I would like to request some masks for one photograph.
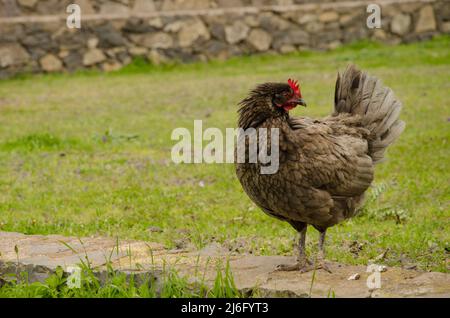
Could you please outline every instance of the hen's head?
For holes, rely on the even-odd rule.
[[[255,122],[248,123],[251,117],[258,119],[258,121],[271,116],[278,116],[286,114],[298,105],[306,106],[306,102],[303,100],[298,82],[290,79],[285,83],[267,83],[259,85],[250,92],[249,96],[242,101],[240,110],[241,118],[241,122],[247,122],[247,125],[254,126]]]

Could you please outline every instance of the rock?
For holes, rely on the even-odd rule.
[[[317,21],[317,15],[315,14],[300,14],[300,15],[297,20],[298,23],[301,24],[306,24],[315,21]]]
[[[158,17],[154,18],[152,18],[148,20],[148,25],[155,28],[159,29],[163,27],[164,25],[162,19]]]
[[[35,0],[18,0],[18,3],[23,7],[29,8],[33,8],[36,4],[39,1]]]
[[[294,0],[275,0],[275,5],[284,6],[292,5],[294,4]]]
[[[450,22],[443,22],[441,25],[441,31],[445,33],[450,33]]]
[[[110,61],[112,62],[107,62],[102,64],[102,66],[101,66],[103,71],[108,72],[119,70],[122,66],[122,64],[116,61]]]
[[[36,30],[36,32],[34,32],[30,33],[21,40],[22,44],[28,49],[32,47],[34,48],[38,48],[47,51],[49,51],[53,50],[57,48],[57,43],[55,43],[52,39],[49,33],[41,30]]]
[[[256,15],[247,15],[244,19],[245,24],[246,24],[251,27],[258,27],[260,24],[260,22]]]
[[[107,58],[106,57],[102,51],[98,49],[90,49],[84,54],[83,59],[83,65],[86,66],[90,66],[101,62],[105,60]]]
[[[124,33],[123,32],[128,33],[144,33],[153,32],[155,31],[155,27],[151,26],[148,22],[139,18],[133,17],[128,19],[127,20],[125,24],[122,28],[122,35]]]
[[[172,37],[168,34],[163,32],[158,32],[154,33],[144,34],[143,35],[132,37],[133,41],[140,46],[146,47],[149,48],[160,48],[164,49],[169,48],[173,46],[173,41]]]
[[[207,42],[204,48],[204,52],[205,52],[208,58],[213,59],[225,60],[230,57],[230,52],[227,45],[224,42],[213,40]]]
[[[262,13],[259,18],[260,26],[264,29],[270,32],[280,31],[285,30],[292,28],[292,23],[270,12],[265,12],[267,13]]]
[[[80,6],[82,16],[84,14],[94,14],[95,12],[95,11],[90,1],[88,0],[76,0],[72,3],[74,3]]]
[[[155,65],[159,65],[164,63],[168,61],[167,57],[163,54],[158,51],[159,50],[154,49],[152,50],[151,50],[147,56],[148,60],[153,64]]]
[[[274,39],[273,47],[277,50],[278,50],[284,45],[308,45],[309,43],[309,34],[306,32],[302,30],[298,29],[294,29],[286,31],[282,31],[275,36]]]
[[[327,11],[329,12],[325,12],[319,15],[319,21],[323,23],[327,23],[331,22],[338,21],[339,17],[339,15],[337,12],[333,11]]]
[[[210,7],[210,1],[208,0],[165,0],[163,3],[161,11],[180,10],[189,10],[206,9]]]
[[[60,61],[58,57],[57,57],[52,54],[48,54],[43,57],[39,61],[41,66],[44,71],[49,72],[53,72],[62,70],[63,66],[62,62]]]
[[[227,8],[234,7],[241,7],[244,5],[242,1],[243,0],[218,0],[216,1],[219,7]]]
[[[339,24],[340,24],[344,26],[346,26],[352,22],[355,17],[355,16],[351,14],[348,14],[340,16],[339,20]]]
[[[175,33],[179,32],[184,25],[186,24],[186,20],[183,20],[179,19],[181,20],[176,20],[173,22],[169,23],[165,26],[163,30],[166,32]]]
[[[227,42],[231,44],[235,44],[246,38],[249,32],[250,28],[244,23],[240,21],[238,21],[230,25],[225,27],[225,34]]]
[[[155,11],[155,5],[153,0],[136,0],[133,7],[133,12],[136,13],[144,13],[151,12]]]
[[[70,51],[66,56],[62,57],[65,67],[70,70],[74,70],[81,67],[79,66],[82,66],[82,63],[83,57],[81,53],[77,51]]]
[[[94,27],[94,31],[99,40],[99,47],[103,48],[107,48],[121,46],[126,44],[126,39],[122,36],[121,32],[116,29],[110,22]]]
[[[147,48],[143,47],[132,47],[128,50],[130,54],[130,55],[134,57],[135,56],[143,56],[147,55],[148,51]]]
[[[296,47],[288,44],[284,44],[286,45],[282,45],[279,49],[279,52],[283,54],[291,53],[296,51],[297,50]]]
[[[426,6],[422,7],[419,13],[419,17],[417,23],[416,22],[415,32],[419,33],[431,31],[435,31],[436,29],[436,23],[433,8],[430,4]]]
[[[314,21],[307,24],[305,30],[306,28],[306,31],[313,34],[322,31],[324,29],[324,25],[320,22],[316,21]]]
[[[219,23],[213,22],[209,24],[209,29],[211,34],[214,38],[225,42],[226,40],[224,24],[223,23]]]
[[[259,29],[253,29],[250,33],[247,39],[247,40],[256,50],[261,51],[265,51],[269,49],[272,41],[272,39],[271,35],[267,32],[263,30]]]
[[[347,280],[359,280],[360,276],[360,274],[358,273],[356,273],[347,278]]]
[[[109,15],[117,15],[122,16],[120,15],[125,15],[125,16],[129,14],[130,10],[128,6],[119,3],[113,2],[107,2],[103,4],[102,4],[100,8],[100,14]]]
[[[87,42],[87,46],[89,49],[93,49],[96,48],[99,42],[99,39],[97,38],[89,38]]]
[[[384,40],[387,38],[387,35],[385,31],[381,29],[375,29],[373,35],[375,39]]]
[[[200,40],[205,41],[210,39],[210,34],[207,28],[203,22],[198,19],[189,22],[184,25],[181,29],[178,34],[178,44],[182,47],[190,47],[195,41]]]
[[[337,40],[334,40],[327,44],[327,49],[332,50],[337,48],[341,46],[342,45],[341,41]]]
[[[58,53],[58,57],[62,59],[67,57],[70,53],[70,51],[68,50],[62,49],[64,50],[62,50]]]
[[[22,46],[18,44],[14,43],[15,44],[0,44],[0,67],[3,68],[10,66],[15,66],[27,63],[30,57],[26,50]]]
[[[394,16],[391,22],[391,32],[398,35],[404,35],[408,33],[410,28],[411,23],[411,19],[410,15],[404,14],[399,14]]]

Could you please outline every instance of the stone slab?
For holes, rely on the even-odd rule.
[[[213,282],[218,269],[223,269],[228,262],[231,269],[237,288],[247,294],[265,297],[328,297],[332,295],[339,297],[450,297],[450,275],[446,273],[417,271],[391,267],[380,273],[380,288],[369,289],[367,282],[373,273],[367,271],[367,266],[358,266],[330,263],[331,274],[322,270],[304,273],[294,272],[275,272],[277,264],[294,262],[294,258],[286,256],[269,256],[233,255],[217,243],[212,244],[199,251],[183,250],[170,250],[158,243],[135,241],[118,241],[112,238],[89,237],[85,238],[67,237],[56,235],[27,235],[9,232],[0,232],[0,270],[0,276],[16,267],[15,271],[25,270],[41,281],[59,265],[63,267],[75,266],[87,258],[100,272],[109,259],[115,269],[128,273],[153,273],[158,276],[164,268],[174,268],[181,274],[194,281],[204,277],[207,284]],[[348,280],[357,273],[360,279]]]

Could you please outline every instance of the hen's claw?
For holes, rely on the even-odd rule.
[[[297,262],[294,264],[282,264],[278,265],[274,271],[274,272],[285,271],[299,271],[300,273],[304,273],[313,270],[313,267],[312,267],[310,262],[308,261],[304,262]]]
[[[294,264],[282,264],[278,265],[274,271],[274,272],[287,271],[298,271],[301,273],[305,273],[314,270],[322,269],[327,272],[331,274],[332,272],[324,260],[319,260],[316,265],[312,263],[312,262],[308,260],[306,260],[299,262],[299,261]]]
[[[319,261],[318,266],[317,265],[316,269],[322,269],[331,274],[333,272],[329,269],[328,265],[326,265],[325,261],[321,260],[323,261]]]

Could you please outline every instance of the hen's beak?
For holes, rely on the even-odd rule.
[[[306,102],[302,98],[298,98],[296,102],[297,102],[297,104],[305,107],[307,106]]]

